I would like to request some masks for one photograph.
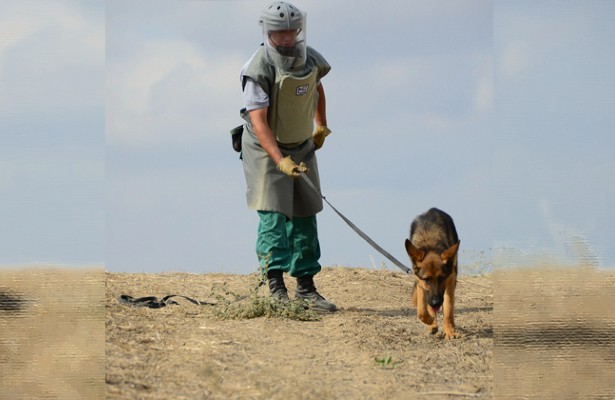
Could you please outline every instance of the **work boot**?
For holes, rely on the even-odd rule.
[[[287,292],[287,289],[284,283],[283,275],[283,271],[279,270],[272,270],[267,272],[267,279],[271,297],[282,302],[286,303],[290,302]]]
[[[331,302],[326,300],[325,298],[318,293],[314,285],[313,276],[304,276],[297,279],[296,298],[305,300],[310,304],[310,308],[315,311],[326,312],[333,312],[337,311],[337,306]]]

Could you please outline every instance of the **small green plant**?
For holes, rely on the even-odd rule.
[[[383,368],[394,368],[395,364],[391,356],[389,356],[385,358],[380,358],[376,357],[375,359],[376,363],[382,367]]]
[[[223,282],[224,283],[214,283],[210,292],[210,296],[216,299],[218,304],[228,304],[234,301],[238,301],[242,299],[242,296],[230,290],[227,283]]]
[[[309,308],[308,304],[303,300],[293,300],[287,303],[282,302],[269,296],[262,296],[258,294],[259,288],[266,284],[266,278],[271,252],[267,255],[258,257],[264,261],[259,268],[258,281],[248,295],[241,296],[232,292],[224,285],[222,287],[222,294],[217,295],[218,305],[214,310],[214,314],[222,319],[249,319],[263,317],[271,318],[275,317],[279,317],[302,321],[309,321],[320,320],[321,316]]]
[[[268,268],[270,261],[272,257],[272,252],[270,252],[266,255],[259,254],[258,256],[259,260],[259,271],[261,276],[261,280],[262,282],[266,281],[267,277]]]
[[[306,303],[301,300],[294,300],[288,303],[284,303],[270,297],[263,297],[255,294],[243,301],[231,303],[217,308],[214,313],[220,318],[225,319],[249,319],[261,317],[265,317],[270,318],[279,317],[302,321],[312,321],[321,319],[320,315],[307,307]]]

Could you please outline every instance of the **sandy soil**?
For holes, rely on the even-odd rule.
[[[414,278],[400,272],[337,267],[324,269],[316,278],[318,290],[342,309],[337,313],[324,315],[318,320],[302,321],[281,317],[226,320],[215,311],[222,306],[199,306],[180,299],[179,304],[159,309],[126,306],[117,301],[121,294],[135,296],[181,294],[201,300],[212,299],[221,291],[248,295],[258,283],[258,275],[198,274],[106,274],[106,398],[112,399],[406,399],[421,396],[435,399],[492,397],[493,311],[493,286],[489,276],[462,277],[458,283],[456,323],[463,337],[452,341],[426,333],[426,327],[417,318],[409,300]],[[267,288],[261,288],[256,295],[267,296]],[[295,284],[291,280],[288,284],[291,294]]]

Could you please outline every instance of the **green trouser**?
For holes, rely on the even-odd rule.
[[[257,211],[260,219],[256,249],[262,270],[281,270],[288,273],[294,277],[300,277],[317,274],[321,269],[319,262],[320,254],[320,249],[317,232],[316,216],[287,218],[284,214],[275,212]]]

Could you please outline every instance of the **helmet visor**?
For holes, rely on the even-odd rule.
[[[303,66],[306,59],[306,22],[305,13],[301,13],[300,17],[294,21],[289,21],[281,27],[279,22],[274,23],[270,23],[263,21],[262,25],[267,58],[270,63],[283,70],[289,70]]]

